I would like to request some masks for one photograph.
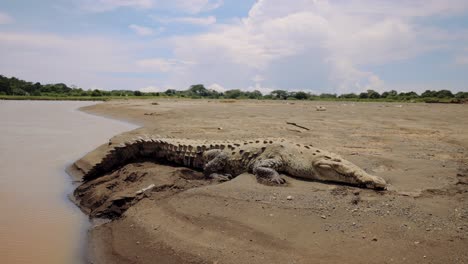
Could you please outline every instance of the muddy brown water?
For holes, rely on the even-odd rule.
[[[80,107],[94,104],[89,102],[45,102],[23,101],[0,101],[0,263],[83,263],[85,258],[84,247],[88,222],[87,217],[67,199],[73,188],[72,180],[65,172],[66,166],[109,139],[113,135],[136,128],[134,125],[83,113],[77,110]]]

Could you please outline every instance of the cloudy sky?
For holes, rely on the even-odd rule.
[[[126,89],[148,91],[163,91],[169,88],[186,89],[189,85],[199,83],[217,90],[240,88],[246,90],[256,89],[266,92],[277,89],[340,93],[376,90],[423,91],[427,89],[450,89],[454,91],[468,91],[468,0],[336,0],[330,1],[312,0],[121,0],[4,0],[0,2],[0,74],[45,83],[63,82],[69,85],[73,84],[88,89]]]

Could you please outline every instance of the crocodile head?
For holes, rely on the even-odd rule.
[[[362,169],[350,162],[337,157],[333,158],[328,156],[323,156],[314,161],[313,166],[317,174],[318,178],[360,186],[372,189],[382,190],[386,189],[386,184],[385,180],[377,176],[371,175],[367,173]]]

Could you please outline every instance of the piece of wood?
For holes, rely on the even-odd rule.
[[[299,125],[293,122],[286,122],[287,124],[295,126],[301,128],[305,130],[311,130],[309,128]]]

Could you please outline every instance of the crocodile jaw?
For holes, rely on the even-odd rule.
[[[384,179],[377,176],[371,175],[367,173],[363,170],[350,162],[344,160],[338,159],[334,160],[326,159],[321,159],[313,163],[315,170],[318,174],[318,178],[326,180],[334,181],[339,182],[365,187],[371,189],[382,190],[386,189],[387,184]]]

